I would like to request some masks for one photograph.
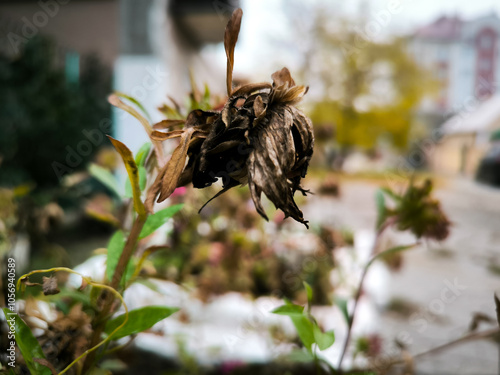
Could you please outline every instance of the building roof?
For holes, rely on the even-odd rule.
[[[428,39],[447,40],[455,40],[460,38],[461,29],[464,21],[457,16],[447,17],[449,16],[442,16],[430,24],[429,24],[420,28],[416,31],[415,36],[422,38]]]
[[[500,129],[500,95],[496,95],[481,103],[476,108],[471,111],[463,110],[456,115],[447,120],[442,126],[442,130],[444,134],[450,134],[477,133],[488,132]]]

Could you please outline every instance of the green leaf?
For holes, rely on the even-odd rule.
[[[494,300],[496,308],[497,321],[500,327],[500,300],[497,295],[498,294],[494,293]]]
[[[286,358],[294,362],[307,363],[309,364],[315,360],[315,356],[309,351],[305,351],[301,349],[291,349],[293,350],[287,354],[289,355],[286,355]]]
[[[402,199],[402,197],[397,194],[390,189],[383,187],[385,188],[381,188],[380,190],[389,196],[396,201],[401,201]]]
[[[15,321],[12,323],[15,330],[15,339],[18,347],[31,374],[42,375],[52,375],[51,369],[35,361],[34,359],[46,359],[38,341],[33,335],[30,329],[20,317],[16,313],[12,313],[8,308],[3,308],[3,312],[10,327],[11,324],[9,320],[14,317]]]
[[[144,166],[140,165],[138,166],[139,178],[139,187],[142,192],[145,189],[147,181],[147,172]],[[133,198],[133,193],[131,183],[129,179],[127,179],[125,183],[125,197],[129,198]]]
[[[290,319],[291,319],[303,344],[307,349],[308,351],[312,352],[312,345],[315,341],[313,330],[313,323],[304,315],[290,315]]]
[[[305,288],[307,295],[308,304],[309,308],[311,307],[313,295],[313,291],[311,287],[308,283],[304,281],[303,284]]]
[[[151,118],[149,114],[143,105],[136,99],[132,97],[121,92],[116,91],[116,92],[113,93],[118,96],[128,100],[137,106],[143,113],[150,122],[151,122]]]
[[[119,260],[124,248],[125,244],[125,240],[124,233],[120,230],[115,232],[108,244],[107,250],[106,275],[107,278],[110,282],[112,278]]]
[[[274,314],[290,316],[297,316],[297,315],[301,316],[303,315],[304,307],[299,305],[291,304],[287,304],[278,307],[271,312]]]
[[[162,306],[148,306],[142,308],[136,309],[129,312],[128,319],[124,326],[117,331],[113,336],[113,339],[116,340],[126,336],[139,333],[150,328],[155,324],[171,315],[179,310],[179,308]],[[111,320],[106,324],[105,333],[109,335],[124,322],[125,314],[123,314]]]
[[[375,197],[377,210],[377,218],[376,227],[377,229],[381,227],[381,225],[385,222],[387,215],[387,211],[385,203],[385,198],[384,194],[381,189],[377,189]]]
[[[145,238],[151,234],[157,229],[164,224],[176,213],[183,207],[183,204],[176,204],[178,205],[173,205],[165,209],[159,211],[154,214],[149,216],[146,221],[142,230],[139,236],[139,239]]]
[[[314,339],[320,350],[322,351],[332,346],[335,341],[335,335],[333,330],[329,331],[323,333],[317,324],[313,324],[313,331]]]
[[[418,245],[416,242],[415,244],[398,246],[389,249],[379,253],[372,258],[367,265],[366,268],[368,268],[375,260],[383,258],[385,256],[391,255],[396,253],[410,249]]]
[[[137,166],[144,166],[144,164],[146,160],[146,158],[149,153],[152,146],[151,142],[146,142],[146,143],[142,145],[140,149],[137,152],[135,157],[135,161]]]
[[[349,321],[349,315],[347,306],[348,300],[344,298],[336,297],[334,297],[334,301],[335,305],[339,307],[346,322],[347,324]]]
[[[114,193],[115,193],[117,197],[121,197],[121,193],[118,188],[117,180],[113,174],[108,170],[96,164],[92,163],[88,169],[89,173],[100,182],[107,187]]]
[[[139,175],[138,168],[136,164],[131,151],[121,142],[113,138],[108,135],[107,137],[111,142],[122,158],[130,180],[132,188],[133,196],[134,207],[136,211],[140,217],[144,217],[147,215],[145,206],[141,199],[141,190],[139,186]]]

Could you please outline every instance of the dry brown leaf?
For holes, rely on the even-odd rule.
[[[232,14],[231,18],[228,23],[226,27],[224,38],[224,45],[226,53],[227,59],[227,74],[226,79],[228,97],[232,95],[232,75],[234,63],[234,51],[240,29],[242,16],[243,14],[242,10],[238,7]]]
[[[161,141],[174,138],[181,137],[184,132],[184,130],[174,130],[166,133],[154,130],[151,134],[151,138],[152,140]]]
[[[167,168],[162,180],[162,186],[158,200],[158,202],[162,202],[170,196],[176,188],[180,176],[184,168],[187,157],[187,154],[189,143],[194,132],[193,128],[187,129],[181,137],[180,143],[174,151],[171,158],[167,164]]]
[[[60,293],[56,277],[53,276],[49,277],[43,277],[42,279],[43,283],[42,287],[44,296],[45,295],[54,295]]]
[[[126,104],[122,101],[120,99],[116,94],[111,94],[108,98],[108,102],[112,105],[123,110],[124,110],[130,114],[134,117],[141,123],[148,135],[151,134],[152,129],[147,119],[146,119],[138,112],[132,107]]]
[[[172,127],[183,125],[185,122],[185,120],[173,120],[165,119],[167,120],[163,120],[153,125],[153,129],[157,130],[161,130],[168,129]]]

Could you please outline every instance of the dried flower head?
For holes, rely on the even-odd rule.
[[[296,85],[287,68],[283,68],[272,75],[273,84],[265,83],[248,84],[233,90],[232,85],[232,72],[234,60],[234,49],[238,36],[242,14],[239,8],[233,14],[227,26],[224,41],[227,58],[227,81],[228,99],[221,111],[210,111],[194,110],[188,115],[183,129],[166,132],[158,131],[174,125],[175,120],[167,120],[154,126],[152,138],[158,140],[180,137],[180,144],[175,150],[170,160],[160,172],[147,199],[146,204],[150,210],[156,198],[160,202],[168,198],[175,188],[190,182],[197,188],[206,188],[222,177],[223,188],[214,198],[235,186],[248,184],[255,207],[261,216],[268,219],[261,202],[262,192],[280,209],[285,213],[285,217],[291,217],[307,226],[302,213],[294,201],[294,193],[298,190],[305,195],[307,191],[300,186],[301,179],[305,177],[313,151],[314,139],[311,121],[293,105],[299,102],[307,91],[307,87]]]
[[[419,238],[423,237],[440,241],[446,239],[449,234],[449,228],[451,224],[445,213],[442,210],[439,201],[431,197],[432,187],[432,182],[427,179],[420,187],[411,182],[404,194],[400,196],[387,189],[384,191],[395,200],[396,208],[386,210],[386,217],[393,217],[399,230],[409,230]]]

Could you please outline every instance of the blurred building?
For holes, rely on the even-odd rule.
[[[433,22],[418,29],[410,39],[410,51],[418,62],[432,72],[441,84],[441,90],[437,96],[426,100],[423,104],[423,111],[441,114],[457,113],[472,101],[477,100],[484,101],[496,93],[500,93],[497,82],[500,77],[500,60],[499,56],[500,44],[500,19],[494,12],[471,20],[464,20],[457,16],[443,16]]]
[[[43,35],[53,39],[57,47],[57,56],[71,80],[78,80],[83,55],[93,54],[113,70],[114,89],[132,96],[142,102],[151,115],[153,122],[160,119],[157,107],[166,101],[168,95],[183,105],[190,90],[190,71],[201,87],[206,83],[213,92],[225,92],[225,59],[221,64],[216,60],[214,48],[206,48],[223,41],[224,29],[233,10],[239,6],[239,0],[84,0],[0,0],[0,53],[16,56],[26,43],[36,36]],[[114,135],[130,146],[133,151],[137,150],[148,138],[132,116],[116,111],[114,121]],[[89,128],[98,126],[89,123]]]
[[[119,53],[119,26],[120,16],[118,0],[102,0],[98,1],[80,0],[0,0],[0,52],[9,55],[16,55],[29,40],[39,35],[51,37],[56,41],[61,57],[67,54],[69,60],[74,61],[76,56],[94,54],[102,61],[111,67]]]
[[[443,135],[434,151],[433,158],[433,166],[435,171],[449,175],[456,174],[460,174],[471,177],[475,175],[478,167],[482,159],[488,151],[491,146],[492,135],[500,131],[500,95],[496,95],[478,104],[477,108],[460,112],[450,118],[442,125],[441,130]]]

